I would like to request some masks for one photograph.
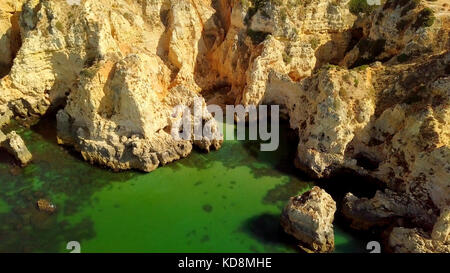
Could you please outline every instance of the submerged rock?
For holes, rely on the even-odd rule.
[[[329,194],[318,187],[313,187],[313,189],[299,196],[292,197],[282,213],[281,224],[286,232],[290,234],[300,241],[300,247],[308,252],[332,252],[334,249],[334,233],[333,226],[334,214],[336,210],[336,204]]]
[[[19,161],[22,165],[23,166],[27,165],[32,159],[32,154],[30,153],[23,140],[14,130],[7,135],[6,136],[4,140],[1,144],[1,146],[5,149]],[[2,137],[0,133],[0,141]]]
[[[37,206],[40,211],[49,213],[50,214],[54,213],[56,211],[56,207],[50,200],[46,199],[39,199],[37,202]]]

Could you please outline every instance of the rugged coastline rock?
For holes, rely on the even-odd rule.
[[[27,165],[32,159],[32,154],[30,153],[23,140],[14,130],[5,136],[0,130],[0,141],[1,147],[2,147],[9,153],[15,157],[22,165],[23,166]]]
[[[219,149],[222,141],[217,126],[203,103],[200,110],[203,123],[209,123],[215,137],[175,141],[170,133],[173,125],[180,117],[172,117],[174,107],[180,105],[192,108],[195,97],[201,99],[197,92],[201,90],[194,77],[196,69],[201,69],[205,56],[212,46],[202,33],[209,29],[211,35],[220,30],[213,19],[214,11],[209,0],[193,1],[134,1],[130,4],[118,0],[112,1],[87,0],[71,6],[65,0],[55,1],[28,1],[24,4],[20,22],[23,44],[18,53],[10,73],[0,81],[1,98],[0,104],[7,105],[18,118],[38,118],[48,111],[63,106],[67,99],[67,106],[58,115],[58,133],[59,143],[73,146],[80,151],[86,160],[118,170],[133,169],[151,171],[159,166],[189,155],[194,144],[204,150]]]
[[[352,227],[361,230],[368,230],[374,227],[384,227],[392,225],[397,221],[400,223],[406,221],[428,229],[432,228],[437,219],[435,212],[428,210],[424,204],[410,196],[394,192],[388,189],[383,192],[378,191],[374,197],[370,199],[366,198],[358,198],[349,192],[345,197],[342,206],[343,214],[352,221]]]
[[[75,147],[88,161],[118,170],[137,169],[148,171],[188,155],[195,145],[206,151],[220,148],[221,138],[201,138],[186,140],[175,140],[170,133],[181,117],[172,115],[174,106],[182,105],[192,109],[197,98],[204,109],[203,92],[208,92],[243,105],[279,104],[300,138],[295,165],[315,178],[326,178],[343,169],[376,179],[384,183],[387,189],[370,199],[361,199],[349,194],[344,201],[344,214],[359,228],[382,226],[392,219],[406,220],[418,230],[431,234],[431,229],[439,223],[440,215],[450,207],[450,11],[445,0],[429,1],[385,1],[383,5],[366,11],[355,11],[348,0],[273,1],[209,0],[178,1],[174,0],[132,1],[114,0],[85,0],[71,7],[66,0],[39,0],[17,1],[5,0],[0,5],[0,127],[11,118],[38,119],[50,110],[63,108],[57,114],[59,143]],[[198,122],[207,123],[217,135],[218,128],[208,111],[203,110]],[[435,237],[435,241],[444,242],[442,237]]]
[[[357,53],[354,61],[341,64],[351,67],[325,66],[310,77],[298,83],[280,73],[272,72],[269,76],[269,85],[264,97],[265,102],[283,105],[289,115],[292,128],[298,129],[300,141],[298,148],[297,166],[317,178],[330,177],[340,169],[351,170],[363,176],[368,176],[385,183],[388,190],[379,193],[372,199],[358,199],[350,194],[345,201],[344,212],[352,221],[355,227],[366,228],[379,225],[384,226],[393,219],[408,219],[417,228],[429,230],[433,227],[440,212],[448,208],[450,192],[450,126],[449,105],[450,93],[450,66],[449,13],[440,1],[432,4],[422,1],[412,9],[389,2],[377,9],[371,16],[367,27],[357,47],[365,47],[366,52],[375,53],[371,55]],[[420,18],[424,12],[431,12],[428,23],[406,23],[403,31],[409,33],[401,45],[397,43],[397,30],[390,27],[392,20],[401,15],[402,11],[411,13],[413,18]],[[386,39],[382,42],[366,41],[363,39]],[[349,54],[354,54],[355,50],[349,52],[344,60],[350,60]]]
[[[334,235],[333,222],[336,209],[336,204],[329,194],[318,187],[313,187],[311,190],[299,196],[292,197],[283,211],[281,218],[281,224],[286,232],[290,234],[300,241],[300,247],[307,252],[332,252],[334,249]]]
[[[391,252],[398,253],[450,253],[450,241],[433,240],[427,233],[421,230],[417,229],[411,229],[399,227],[395,227],[389,237],[389,248]]]
[[[0,144],[1,144],[7,139],[5,134],[0,130]]]
[[[422,229],[414,228],[407,228],[397,227],[393,229],[388,238],[388,249],[393,252],[400,253],[450,253],[450,208],[448,208],[443,210],[438,218],[435,222],[435,224],[431,231],[426,231]]]
[[[65,109],[60,111],[57,116],[58,126],[58,143],[73,146],[80,151],[85,160],[119,170],[130,169],[137,169],[149,172],[160,166],[187,156],[191,153],[194,144],[203,150],[219,149],[222,141],[221,134],[213,117],[206,109],[206,105],[203,99],[187,88],[182,86],[172,88],[164,97],[160,95],[164,90],[157,83],[165,79],[158,79],[158,62],[143,53],[129,56],[115,65],[105,62],[99,63],[96,67],[91,69],[91,73],[80,80],[79,91],[70,95]],[[213,134],[210,138],[203,136],[197,139],[175,139],[172,132],[174,125],[183,118],[189,118],[194,123],[194,111],[200,111],[199,122],[203,124],[208,124]],[[182,117],[174,114],[174,108],[180,105],[188,107],[192,111],[188,117]],[[188,127],[189,131],[193,134],[193,129]],[[154,74],[147,74],[154,69]]]
[[[22,8],[22,4],[26,1],[24,0],[3,0],[0,4],[0,73],[0,78],[8,74],[12,66],[13,61],[19,49],[21,44],[21,40],[19,26],[19,19]]]

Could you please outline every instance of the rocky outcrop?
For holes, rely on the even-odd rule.
[[[4,134],[0,132],[0,142],[1,146],[5,149],[19,161],[22,165],[23,166],[27,165],[32,159],[32,155],[29,151],[21,137],[14,131],[13,131],[8,134],[5,137]]]
[[[371,14],[358,21],[355,28],[361,32],[362,36],[354,48],[347,53],[341,64],[346,66],[353,67],[371,63],[375,61],[390,61],[387,63],[402,63],[420,57],[425,54],[438,53],[447,50],[450,46],[450,40],[448,36],[449,13],[443,0],[435,1],[430,1],[388,0],[382,7],[377,9]]]
[[[390,251],[397,253],[450,253],[450,241],[444,242],[439,240],[435,240],[429,237],[426,233],[421,230],[417,229],[410,229],[399,227],[394,228],[389,238],[389,245]]]
[[[419,201],[408,195],[397,193],[387,189],[385,192],[378,191],[374,197],[370,199],[366,198],[358,198],[349,192],[345,197],[342,206],[343,214],[352,221],[352,227],[356,229],[367,230],[377,226],[382,227],[398,224],[399,225],[409,222],[417,226],[425,227],[431,229],[436,221],[436,215],[432,210],[428,210],[426,206]]]
[[[206,93],[243,105],[278,104],[300,137],[295,165],[316,178],[329,177],[343,169],[379,180],[389,188],[370,199],[362,199],[349,195],[346,200],[345,213],[356,226],[382,226],[390,219],[404,219],[428,234],[440,215],[450,204],[450,117],[449,113],[450,83],[450,15],[445,0],[429,1],[389,1],[364,13],[355,12],[348,0],[271,1],[211,0],[176,1],[172,0],[132,1],[114,0],[85,0],[71,6],[67,0],[27,0],[20,10],[12,1],[1,2],[0,10],[14,11],[0,17],[0,34],[4,39],[0,59],[6,60],[8,75],[0,79],[0,125],[12,117],[36,120],[50,110],[64,108],[58,112],[58,143],[75,147],[86,160],[118,170],[133,168],[148,171],[188,155],[194,144],[206,151],[219,148],[221,141],[217,127],[200,96]],[[171,132],[182,118],[173,114],[173,107],[179,105],[192,109],[199,100],[202,109],[200,117],[190,115],[184,117],[208,125],[217,137],[200,137],[182,140],[173,139]],[[20,36],[22,45],[18,51],[13,41]]]
[[[297,166],[318,178],[329,177],[341,169],[350,170],[364,176],[369,176],[385,183],[388,190],[378,193],[373,199],[359,199],[349,194],[344,201],[344,213],[352,222],[354,227],[362,229],[375,226],[389,226],[394,219],[402,219],[396,224],[401,226],[404,220],[427,232],[434,226],[441,210],[446,210],[450,203],[450,167],[449,141],[450,131],[449,101],[450,79],[449,75],[450,57],[448,42],[449,33],[448,12],[437,4],[422,3],[410,11],[414,18],[420,17],[423,11],[432,10],[434,15],[433,24],[408,24],[406,29],[410,31],[403,47],[397,43],[395,31],[389,32],[389,19],[384,27],[378,25],[386,18],[393,18],[401,13],[401,6],[391,6],[391,0],[374,12],[371,17],[368,37],[382,30],[387,42],[377,54],[384,57],[377,58],[373,56],[358,54],[354,61],[347,62],[356,49],[348,53],[343,64],[351,67],[366,63],[371,64],[350,68],[326,65],[310,77],[297,83],[284,74],[273,71],[269,76],[268,87],[263,101],[282,105],[289,116],[292,128],[298,129],[300,141],[298,148]],[[375,45],[368,45],[366,49],[372,53],[377,51]],[[412,56],[404,61],[403,54]],[[414,47],[421,53],[412,53]]]
[[[230,91],[229,97],[235,98],[236,103],[251,104],[261,103],[268,88],[269,74],[274,71],[288,76],[296,82],[311,75],[314,68],[328,62],[342,59],[351,41],[350,29],[356,17],[349,12],[346,1],[313,1],[303,4],[286,1],[213,1],[207,0],[185,1],[132,1],[126,4],[122,0],[106,1],[81,1],[80,5],[69,6],[67,1],[43,1],[26,1],[20,21],[23,44],[17,55],[10,74],[0,81],[0,89],[4,95],[0,99],[0,104],[7,105],[16,116],[29,119],[41,116],[50,109],[60,107],[69,93],[68,106],[59,116],[59,137],[61,143],[74,145],[88,160],[119,169],[125,169],[132,166],[151,171],[158,162],[148,157],[148,153],[170,153],[174,159],[189,154],[189,148],[182,151],[175,151],[168,147],[175,145],[163,136],[154,137],[155,132],[170,130],[168,110],[158,122],[149,117],[142,119],[134,113],[123,114],[140,121],[133,125],[122,123],[120,133],[112,133],[117,119],[123,119],[113,106],[105,106],[123,95],[117,95],[116,90],[128,90],[130,86],[119,86],[119,79],[111,86],[119,66],[122,72],[133,58],[141,60],[141,74],[149,74],[153,84],[141,99],[154,92],[160,101],[173,94],[196,93],[200,91],[217,89]],[[141,155],[146,156],[145,163],[136,163],[133,156],[124,155],[118,140],[133,135],[160,143]],[[147,105],[136,96],[132,98],[139,104]],[[101,125],[91,121],[98,118],[104,120]],[[83,126],[85,133],[75,132]],[[90,112],[80,112],[89,108]]]
[[[191,153],[193,144],[206,151],[213,149],[219,149],[221,144],[221,134],[212,116],[206,109],[206,105],[203,99],[193,92],[186,88],[181,86],[174,88],[164,96],[160,94],[165,91],[157,84],[164,80],[158,72],[158,65],[155,60],[146,55],[136,55],[129,56],[122,61],[114,65],[105,62],[101,62],[80,80],[80,89],[69,96],[66,108],[58,113],[58,140],[60,144],[71,145],[81,152],[84,158],[91,162],[107,166],[113,169],[139,169],[145,171],[151,171],[159,166],[187,156]],[[174,125],[183,118],[188,118],[194,123],[194,112],[199,111],[199,124],[209,124],[213,134],[211,138],[200,136],[197,140],[184,139],[176,140],[173,133]],[[190,115],[181,117],[173,111],[179,105],[186,106],[191,110]],[[193,134],[193,128],[186,129]],[[155,74],[147,74],[153,70]]]
[[[19,26],[19,18],[22,7],[22,5],[26,0],[3,0],[0,4],[0,79],[4,76],[8,74],[12,66],[13,60],[16,54],[20,47],[21,41]]]
[[[13,114],[11,110],[8,107],[0,105],[0,127],[1,129],[4,125],[8,124],[13,116]]]
[[[226,23],[226,34],[224,40],[214,51],[211,57],[211,66],[216,70],[223,85],[228,86],[229,95],[236,99],[234,103],[248,105],[262,103],[268,87],[269,75],[272,71],[286,75],[295,82],[310,76],[315,68],[327,63],[342,59],[351,41],[351,35],[350,30],[356,17],[349,12],[348,1],[314,0],[303,3],[296,1],[240,1],[234,0],[229,4],[231,12]]]
[[[388,249],[393,252],[402,253],[450,253],[450,208],[447,208],[442,211],[431,232],[427,232],[421,229],[416,228],[412,229],[398,227],[393,229],[388,238]]]
[[[300,241],[300,247],[306,251],[319,252],[332,252],[334,249],[334,233],[333,226],[334,214],[336,210],[336,204],[329,194],[318,187],[313,187],[313,189],[299,196],[293,197],[283,211],[281,219],[281,224],[286,232],[290,234]]]
[[[24,6],[20,22],[24,44],[18,53],[10,74],[1,80],[0,89],[3,95],[0,99],[0,104],[8,105],[15,115],[24,118],[38,118],[51,109],[57,108],[64,104],[67,97],[67,106],[58,115],[58,137],[61,144],[71,145],[81,152],[86,160],[119,170],[132,168],[148,171],[190,154],[193,144],[204,150],[218,149],[222,140],[212,117],[208,112],[202,111],[201,116],[203,123],[209,123],[216,137],[177,141],[171,136],[172,125],[180,117],[172,117],[173,107],[180,105],[192,107],[195,99],[199,97],[196,93],[201,90],[194,77],[196,69],[200,70],[211,45],[204,34],[218,32],[211,2],[207,0],[189,1],[134,1],[130,4],[122,1],[81,1],[79,5],[70,5],[65,1],[27,1]],[[205,105],[201,105],[200,111],[205,109]]]

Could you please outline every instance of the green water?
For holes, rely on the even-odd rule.
[[[56,145],[52,122],[45,122],[31,129],[19,129],[18,133],[23,137],[34,157],[34,163],[22,169],[14,165],[12,159],[2,151],[0,158],[0,252],[69,252],[66,248],[67,241],[80,241],[82,252],[296,252],[295,240],[284,234],[279,225],[280,212],[290,196],[310,189],[314,184],[292,167],[291,150],[293,146],[288,147],[288,136],[282,134],[280,150],[273,152],[260,152],[258,142],[226,141],[220,151],[206,154],[195,152],[188,158],[158,169],[152,173],[126,172],[116,173],[87,164],[76,155]],[[363,243],[338,227],[336,229],[336,252],[363,252]],[[57,213],[51,216],[36,209],[35,205],[38,198],[49,198],[57,207]]]

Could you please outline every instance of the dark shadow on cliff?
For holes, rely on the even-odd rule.
[[[0,37],[0,45],[5,45],[9,47],[11,56],[10,55],[10,59],[0,60],[0,79],[9,74],[12,67],[13,61],[17,53],[20,48],[22,43],[21,39],[19,23],[20,12],[16,12],[11,14],[10,21],[11,27],[6,31],[4,35]]]

